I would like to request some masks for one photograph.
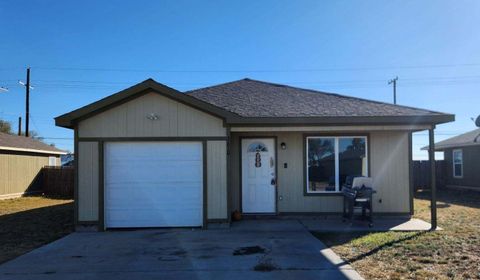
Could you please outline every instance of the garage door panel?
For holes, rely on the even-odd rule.
[[[111,155],[113,160],[132,159],[131,155],[134,153],[136,158],[142,160],[156,158],[160,158],[168,160],[181,160],[178,154],[188,154],[190,160],[202,160],[202,150],[194,146],[190,145],[192,143],[173,143],[175,142],[161,143],[166,145],[164,146],[158,146],[158,142],[143,143],[133,142],[121,142],[117,143],[111,143],[116,146],[111,146]],[[143,145],[140,147],[137,145]]]
[[[201,161],[186,161],[176,162],[169,160],[171,161],[155,162],[150,162],[140,161],[129,164],[112,164],[110,169],[108,171],[108,175],[109,183],[125,182],[125,178],[131,178],[135,180],[156,181],[160,182],[169,181],[192,181],[192,178],[198,180],[202,175]]]
[[[203,175],[202,144],[190,142],[116,142],[114,143],[106,143],[105,152],[105,221],[106,227],[140,227],[201,226],[203,222]]]
[[[166,187],[160,192],[155,185],[150,187],[146,186],[141,188],[119,187],[111,187],[106,194],[107,202],[108,200],[110,206],[116,206],[116,201],[129,201],[132,206],[136,204],[143,204],[151,202],[156,203],[167,203],[171,201],[177,202],[177,198],[180,194],[183,198],[182,202],[190,202],[190,203],[198,201],[202,195],[198,188],[193,186],[181,188],[183,187],[172,186]],[[182,193],[178,193],[178,189],[181,189]]]
[[[140,209],[135,211],[120,210],[116,211],[117,210],[111,211],[110,221],[117,227],[133,227],[130,221],[135,220],[135,224],[134,227],[158,227],[157,223],[167,225],[170,227],[198,226],[202,224],[198,222],[202,217],[198,215],[197,209],[193,209],[185,214],[189,218],[180,219],[171,215],[163,215],[164,212],[156,212],[156,222],[152,223],[151,219],[145,217],[152,215],[151,210],[144,210]]]

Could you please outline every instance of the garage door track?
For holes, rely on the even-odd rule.
[[[74,233],[64,238],[38,249],[0,266],[0,279],[106,279],[249,279],[362,279],[359,275],[307,231],[300,222],[293,220],[263,220],[239,222],[227,229],[196,230],[182,229],[165,229],[122,231],[112,231],[97,233]]]

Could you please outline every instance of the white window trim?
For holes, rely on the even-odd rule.
[[[453,177],[456,178],[463,178],[463,150],[461,149],[456,149],[452,150],[452,169]],[[460,170],[461,175],[459,176],[458,177],[455,173],[455,166],[456,164],[460,164]],[[459,152],[461,156],[461,162],[459,163],[455,163],[455,153],[456,153]]]
[[[339,139],[344,138],[363,138],[365,141],[366,170],[367,178],[369,175],[369,160],[368,141],[368,137],[363,135],[355,136],[357,135],[347,136],[332,136],[326,135],[324,136],[307,136],[305,139],[305,166],[304,171],[306,175],[305,186],[307,194],[332,194],[341,193],[340,188],[340,180],[339,175],[340,177],[339,166],[339,155],[338,151],[339,147]],[[309,151],[308,142],[309,139],[318,139],[321,138],[334,138],[335,160],[335,191],[310,191],[308,187],[309,183],[308,166],[308,149]],[[463,169],[462,172],[463,175]]]

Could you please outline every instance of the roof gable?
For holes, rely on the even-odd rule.
[[[73,111],[55,118],[56,125],[69,128],[73,128],[75,122],[81,120],[85,119],[114,107],[151,92],[157,93],[202,111],[224,119],[234,114],[219,108],[218,108],[213,105],[187,95],[174,89],[159,83],[152,79],[148,79],[140,83],[102,99]]]
[[[73,128],[75,122],[90,117],[149,92],[154,92],[170,98],[223,119],[229,125],[249,125],[253,124],[270,125],[307,124],[314,125],[345,125],[368,124],[376,125],[405,124],[413,125],[418,124],[436,124],[454,121],[454,115],[415,108],[385,103],[335,94],[246,79],[190,91],[183,93],[152,80],[152,78],[93,103],[56,118],[56,125],[69,128]]]

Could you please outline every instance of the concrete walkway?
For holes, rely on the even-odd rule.
[[[157,279],[344,279],[362,279],[360,275],[317,239],[310,234],[302,223],[297,220],[267,220],[257,221],[253,220],[233,224],[232,228],[209,230],[188,230],[184,229],[119,231],[96,233],[75,233],[4,264],[0,266],[0,280],[38,279]]]
[[[368,222],[355,220],[351,222],[343,222],[341,217],[337,216],[324,216],[326,217],[307,218],[303,217],[298,220],[310,231],[327,232],[370,232],[393,231],[425,231],[430,230],[432,224],[419,219],[407,217],[378,217],[374,218],[374,222],[372,227],[368,227]],[[441,230],[441,228],[437,228],[437,230]]]

